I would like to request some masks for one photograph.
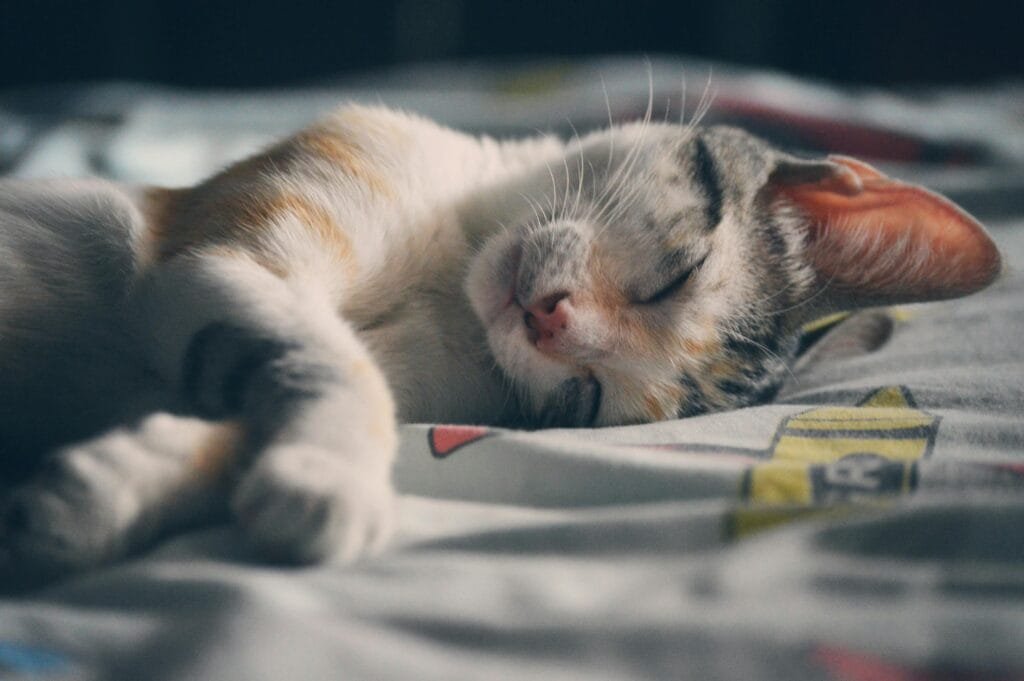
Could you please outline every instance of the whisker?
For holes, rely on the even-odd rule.
[[[714,99],[717,95],[717,89],[712,90],[713,71],[713,67],[709,65],[708,74],[704,89],[698,103],[688,128],[692,130],[696,128],[711,109]]]
[[[648,98],[646,110],[637,135],[632,147],[624,160],[608,183],[605,193],[598,202],[600,215],[613,206],[615,201],[620,199],[623,191],[628,191],[625,180],[632,172],[639,159],[653,112],[653,72],[648,61]],[[607,220],[605,226],[596,236],[600,236],[611,223]],[[634,183],[634,191],[638,184]]]
[[[608,93],[606,83],[602,74],[600,80],[605,101],[608,115],[609,145],[606,173],[610,172],[614,154],[614,137],[615,127]]]
[[[816,291],[811,295],[787,307],[775,311],[774,314],[779,314],[791,311],[810,304],[829,290],[837,275],[837,272],[832,272],[826,281],[824,281]],[[819,234],[818,238],[823,240],[828,238],[829,232],[833,230],[848,230],[852,220],[846,217],[842,217],[824,225]]]
[[[828,290],[835,278],[833,274],[829,279],[822,283],[820,287],[815,293],[802,300],[801,300],[794,304],[771,312],[771,314],[780,314],[792,311],[809,304]]]
[[[786,285],[764,297],[750,302],[749,307],[758,307],[786,293],[798,283],[794,281],[789,281]],[[771,312],[768,314],[772,314],[775,312]]]
[[[685,69],[681,75],[681,100],[679,124],[682,127],[686,127],[685,121],[686,107],[686,94],[687,90]]]
[[[557,184],[553,170],[549,162],[545,161],[546,166],[551,180],[552,188],[552,193],[550,211],[553,218],[558,215],[557,205],[558,195]]]
[[[571,173],[569,167],[567,156],[563,154],[561,159],[564,167],[564,187],[559,214],[559,217],[564,219],[567,216],[570,187],[570,177]]]
[[[572,130],[579,161],[577,190],[573,208],[573,215],[577,216],[579,212],[583,192],[584,176],[585,169],[584,164],[585,160],[582,145],[582,141],[578,131],[573,123],[567,119]]]
[[[743,341],[758,348],[769,357],[779,362],[792,379],[797,379],[792,369],[789,362],[776,352],[764,345],[743,334],[734,327],[731,327],[728,333],[733,337]]]
[[[534,222],[538,226],[544,222],[543,212],[543,208],[538,201],[526,193],[520,192],[519,196],[525,200],[531,207],[534,215]]]

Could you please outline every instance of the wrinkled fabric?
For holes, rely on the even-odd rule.
[[[708,679],[1024,679],[1024,273],[1024,126],[1021,85],[932,92],[915,98],[883,92],[847,92],[778,75],[715,66],[707,120],[741,123],[795,149],[843,151],[877,162],[892,174],[950,194],[986,222],[1004,253],[1006,272],[992,288],[971,298],[894,310],[895,330],[882,348],[798,371],[773,404],[646,426],[526,432],[439,424],[403,425],[395,479],[401,494],[397,538],[386,552],[357,564],[288,569],[249,563],[230,528],[214,527],[169,540],[146,555],[0,603],[0,678],[27,679]],[[500,69],[477,65],[411,71],[303,91],[205,95],[127,84],[71,89],[58,100],[24,92],[0,94],[0,168],[19,176],[97,173],[125,181],[188,183],[311,119],[340,99],[360,99],[404,106],[460,127],[506,134],[573,123],[579,130],[644,113],[649,91],[643,62],[609,60]],[[707,65],[667,60],[652,63],[655,105],[682,94],[680,74],[687,75],[687,121],[704,89]]]

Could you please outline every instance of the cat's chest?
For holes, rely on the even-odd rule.
[[[453,301],[447,306],[429,296],[409,299],[378,325],[357,331],[386,376],[396,402],[401,420],[405,422],[455,421],[492,422],[500,415],[505,398],[501,381],[493,369],[494,364],[484,337],[470,311],[460,303]]]
[[[472,252],[454,215],[440,211],[421,223],[395,234],[378,267],[357,284],[340,311],[366,345],[387,378],[403,421],[495,421],[506,401],[501,380],[496,373],[483,328],[473,312],[463,290],[466,268]]]

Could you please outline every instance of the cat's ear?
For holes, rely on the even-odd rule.
[[[789,160],[781,162],[771,174],[767,187],[773,210],[796,211],[806,233],[807,255],[834,304],[853,307],[951,298],[978,291],[994,281],[1001,268],[1000,254],[986,231],[974,218],[947,199],[921,187],[896,181],[861,161],[843,156],[829,156],[827,160],[816,162]]]

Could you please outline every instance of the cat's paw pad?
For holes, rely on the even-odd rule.
[[[305,446],[286,446],[264,452],[257,463],[243,478],[232,499],[233,512],[246,537],[261,557],[288,563],[308,563],[326,559],[350,561],[381,548],[391,534],[394,514],[395,494],[387,476],[378,471],[365,470],[346,461],[337,453],[321,448]]]

